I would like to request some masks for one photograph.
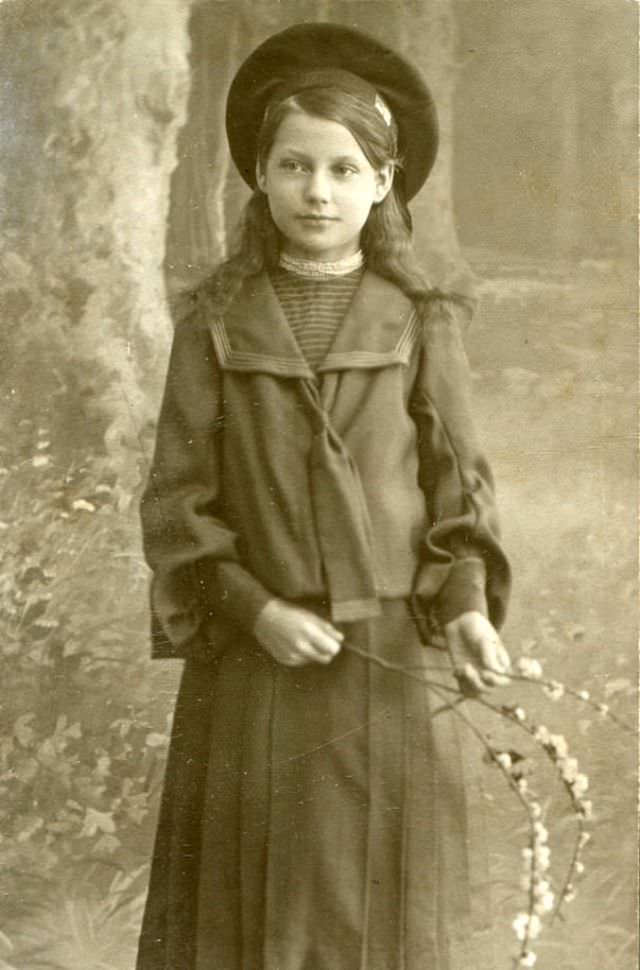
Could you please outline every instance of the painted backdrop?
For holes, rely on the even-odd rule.
[[[419,250],[435,283],[475,289],[481,305],[468,335],[480,425],[498,478],[506,541],[516,572],[515,600],[505,638],[514,655],[539,659],[552,677],[589,692],[591,699],[550,701],[531,687],[515,686],[503,695],[568,739],[590,779],[595,823],[576,900],[536,947],[541,970],[632,970],[635,966],[635,744],[592,701],[634,722],[636,671],[635,251],[636,5],[623,0],[406,0],[200,0],[5,0],[0,3],[0,303],[2,310],[0,358],[0,653],[2,660],[0,727],[0,965],[5,970],[132,970],[179,665],[148,662],[145,566],[141,556],[136,507],[148,460],[171,335],[167,294],[201,277],[221,254],[246,191],[229,166],[220,124],[225,87],[237,59],[273,30],[301,19],[337,20],[366,29],[403,48],[420,63],[440,102],[444,148],[432,181],[414,210]],[[524,905],[518,885],[524,824],[495,770],[486,765],[485,794],[491,810],[496,932],[506,970],[515,939],[510,921]],[[541,790],[556,839],[558,872],[572,851],[559,786],[518,747],[518,757]],[[521,744],[495,725],[496,744]]]

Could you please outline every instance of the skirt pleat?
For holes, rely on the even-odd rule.
[[[469,760],[480,760],[454,710],[441,710],[444,700],[415,678],[424,675],[440,683],[451,683],[446,653],[422,646],[406,601],[386,601],[380,619],[343,625],[346,645],[332,664],[286,668],[275,663],[251,640],[240,642],[209,668],[191,674],[187,664],[177,709],[138,970],[494,970],[488,931],[488,881],[480,825],[482,805]],[[382,661],[407,667],[414,677],[404,676],[358,655],[352,646]]]

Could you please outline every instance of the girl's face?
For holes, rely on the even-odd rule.
[[[367,220],[371,207],[384,199],[391,187],[393,173],[390,165],[378,170],[373,168],[350,131],[339,123],[309,115],[300,111],[291,111],[280,124],[265,165],[257,167],[257,185],[267,196],[272,217],[283,238],[283,249],[290,255],[325,261],[335,261],[358,252],[361,231]]]

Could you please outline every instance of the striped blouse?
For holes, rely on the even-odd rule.
[[[311,368],[315,371],[325,358],[362,277],[363,267],[345,275],[316,278],[302,276],[278,267],[271,276],[273,286],[301,352]]]

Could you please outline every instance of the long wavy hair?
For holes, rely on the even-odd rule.
[[[398,152],[397,128],[393,119],[389,125],[375,107],[356,95],[336,87],[320,87],[303,90],[269,106],[265,114],[258,137],[258,165],[264,169],[280,125],[289,113],[296,111],[341,124],[348,129],[375,170],[390,164],[394,171],[393,186],[382,202],[373,205],[361,235],[360,243],[369,269],[395,284],[422,310],[444,294],[430,287],[415,257],[411,235],[411,219],[403,191],[402,160]],[[230,257],[220,264],[200,290],[218,313],[223,312],[241,288],[245,280],[278,265],[281,239],[270,212],[267,196],[257,188],[245,207],[232,241]]]

